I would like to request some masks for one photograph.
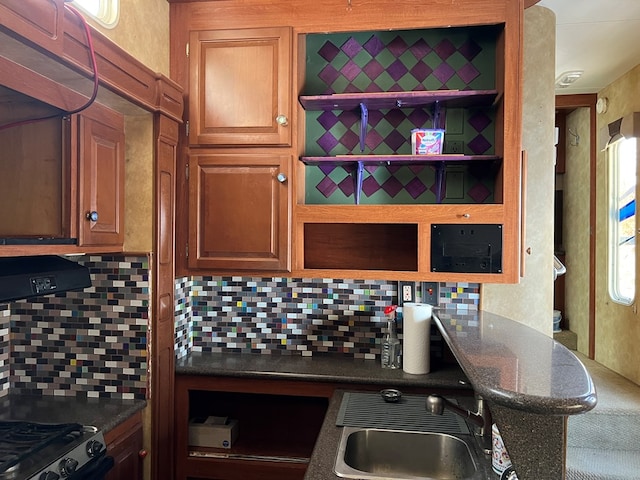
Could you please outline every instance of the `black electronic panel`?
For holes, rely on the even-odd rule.
[[[502,273],[502,224],[433,224],[431,234],[431,272],[478,273]]]

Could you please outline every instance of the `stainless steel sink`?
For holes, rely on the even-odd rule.
[[[468,444],[465,440],[448,434],[400,431],[396,430],[344,427],[335,463],[335,472],[339,477],[365,479],[403,479],[458,480],[475,478],[477,467]]]

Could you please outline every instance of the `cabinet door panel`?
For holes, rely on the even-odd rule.
[[[142,467],[143,459],[146,454],[143,450],[143,432],[140,414],[137,414],[118,426],[115,430],[108,433],[105,439],[107,443],[107,454],[114,458],[114,466],[106,476],[106,480],[142,480]]]
[[[287,181],[278,181],[279,174],[288,178],[290,155],[248,154],[211,154],[192,157],[193,172],[190,177],[190,243],[189,267],[196,268],[284,270],[288,270],[289,203]]]
[[[80,132],[79,153],[80,177],[79,198],[80,204],[79,213],[80,217],[79,245],[113,245],[122,247],[124,240],[124,205],[122,200],[124,193],[124,126],[122,116],[104,108],[95,105],[80,116]],[[96,220],[89,218],[93,211],[98,215]]]
[[[231,31],[215,31],[193,32],[190,37],[190,68],[191,72],[190,99],[190,143],[194,144],[263,145],[289,145],[291,141],[290,126],[279,124],[276,119],[280,115],[290,118],[291,34],[290,28],[266,28]]]

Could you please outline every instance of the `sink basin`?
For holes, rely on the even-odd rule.
[[[448,434],[438,433],[410,432],[406,431],[345,427],[342,436],[336,459],[335,468],[336,475],[346,478],[371,479],[410,479],[453,480],[472,479],[476,473],[477,468],[467,442],[457,437]]]

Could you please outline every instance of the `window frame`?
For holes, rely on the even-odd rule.
[[[634,136],[626,137],[619,135],[611,139],[607,146],[606,151],[608,167],[608,207],[609,211],[608,220],[608,236],[607,240],[608,256],[608,264],[607,268],[609,296],[613,302],[627,306],[634,305],[636,294],[636,275],[637,253],[635,246],[638,225],[636,212],[637,188],[638,138]],[[620,183],[621,178],[620,166],[620,155],[625,143],[631,141],[635,142],[635,152],[633,159],[636,180],[634,186],[628,186],[625,192],[621,192]],[[627,220],[633,216],[632,234],[629,238],[634,240],[633,257],[633,262],[621,262],[622,255],[620,242],[622,221]],[[628,205],[620,206],[621,194],[633,191],[633,215],[622,218],[622,210]],[[632,274],[630,285],[622,286],[620,281],[622,277],[618,267],[625,264],[630,265]]]
[[[120,5],[120,0],[73,0],[71,4],[87,15],[93,20],[103,27],[110,29],[115,27],[119,21]],[[98,4],[98,8],[95,10],[91,10],[87,5],[89,2]]]

